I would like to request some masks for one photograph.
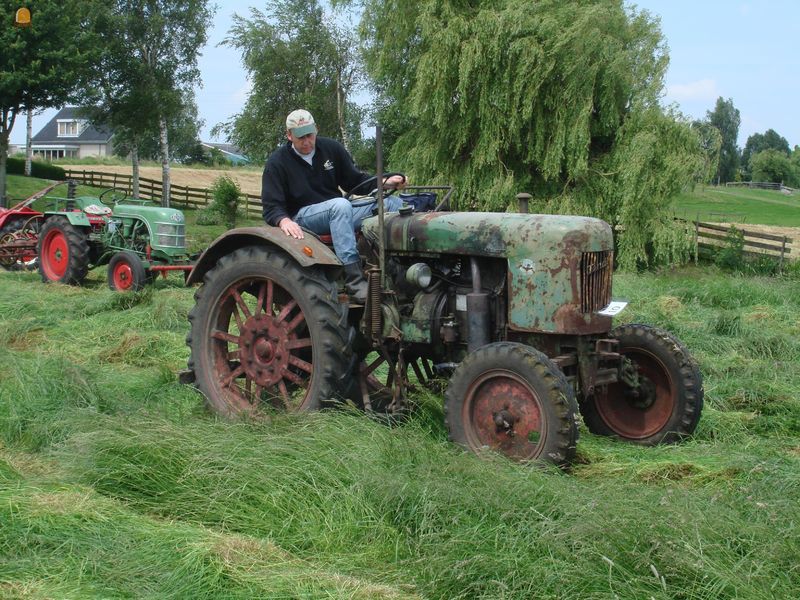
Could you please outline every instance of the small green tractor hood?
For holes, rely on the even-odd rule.
[[[611,227],[603,220],[587,217],[506,213],[448,212],[430,212],[407,215],[389,213],[385,215],[387,246],[390,251],[400,253],[430,253],[467,256],[474,255],[507,259],[509,293],[508,326],[514,330],[536,332],[584,333],[610,327],[610,318],[595,314],[610,302],[613,241]],[[378,218],[372,217],[363,222],[363,232],[371,239],[378,239]]]

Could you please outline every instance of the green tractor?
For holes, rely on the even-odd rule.
[[[589,431],[647,445],[676,442],[695,431],[703,404],[702,376],[685,345],[668,332],[645,325],[613,326],[612,318],[625,304],[612,301],[613,240],[611,227],[602,220],[584,217],[501,213],[447,212],[443,200],[432,212],[416,212],[410,207],[384,215],[381,186],[377,187],[378,214],[364,221],[359,246],[370,291],[365,305],[352,305],[340,290],[341,264],[325,241],[310,233],[298,241],[269,226],[234,229],[222,235],[202,254],[187,281],[201,284],[189,317],[191,328],[187,340],[191,353],[186,380],[193,380],[214,412],[225,416],[252,415],[264,410],[316,410],[338,399],[350,400],[367,411],[401,415],[406,409],[409,390],[422,386],[444,388],[445,421],[452,440],[474,451],[495,450],[521,462],[542,461],[565,467],[575,458],[580,413]]]
[[[160,272],[165,274],[172,270],[181,270],[187,273],[191,270],[191,257],[187,254],[185,240],[185,218],[181,211],[155,205],[148,201],[127,198],[124,191],[112,188],[105,191],[98,196],[76,196],[74,182],[68,182],[67,197],[47,196],[48,206],[42,214],[38,230],[38,266],[43,281],[80,284],[91,268],[108,264],[108,283],[111,289],[119,291],[139,291]]]

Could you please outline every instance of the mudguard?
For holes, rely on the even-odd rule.
[[[342,264],[331,249],[312,234],[307,232],[304,238],[299,240],[286,235],[277,227],[265,226],[239,228],[231,230],[221,235],[203,252],[186,280],[186,285],[192,285],[201,281],[205,273],[212,268],[220,258],[242,247],[253,245],[263,246],[268,245],[274,246],[284,251],[303,267],[309,267],[314,265],[333,266],[338,267]]]

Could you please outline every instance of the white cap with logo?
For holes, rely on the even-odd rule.
[[[301,109],[292,111],[287,117],[286,122],[286,128],[296,137],[300,137],[317,132],[317,130],[313,116],[308,111]]]

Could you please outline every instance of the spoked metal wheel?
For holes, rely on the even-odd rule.
[[[38,263],[38,255],[35,249],[38,236],[39,220],[32,219],[26,222],[19,220],[8,222],[0,229],[0,268],[11,271],[27,271],[36,270]],[[14,244],[25,243],[31,248],[19,255],[17,249],[12,250]]]
[[[424,357],[408,356],[394,352],[372,352],[359,364],[358,375],[358,384],[354,399],[361,407],[369,412],[394,416],[400,416],[408,410],[407,394],[417,388],[440,389],[442,380],[434,372],[432,361]]]
[[[609,337],[619,340],[619,351],[625,359],[622,370],[623,381],[598,389],[593,395],[581,402],[581,410],[587,427],[594,433],[611,436],[646,445],[675,442],[694,432],[699,420],[703,402],[702,376],[694,360],[684,346],[672,335],[666,331],[644,325],[633,324],[622,326],[610,332]]]
[[[515,460],[522,461],[540,460],[562,466],[568,464],[574,456],[578,433],[576,422],[577,407],[573,390],[558,367],[543,354],[523,344],[501,342],[487,345],[473,352],[456,368],[445,396],[446,423],[452,440],[474,451],[488,449],[500,452]]]
[[[213,410],[224,415],[252,413],[260,407],[289,411],[318,409],[325,401],[337,397],[350,375],[349,329],[347,325],[347,306],[339,303],[336,287],[320,270],[302,268],[281,252],[249,246],[223,258],[205,277],[204,284],[196,294],[196,304],[189,316],[192,326],[188,341],[192,352],[189,367],[194,370],[197,384]]]

